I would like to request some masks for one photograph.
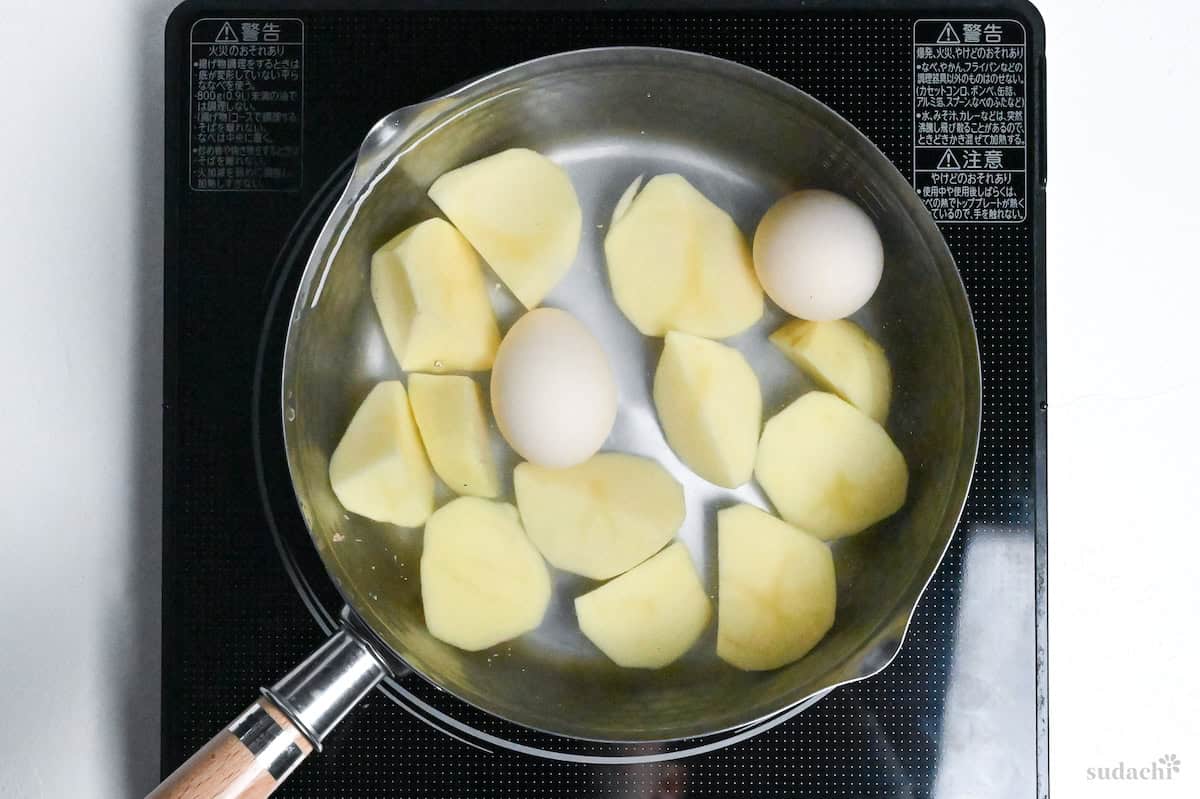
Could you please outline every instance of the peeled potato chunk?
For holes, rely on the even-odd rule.
[[[654,176],[630,203],[627,193],[618,204],[618,212],[604,242],[610,281],[617,304],[628,319],[645,335],[661,336],[671,329],[713,338],[729,337],[753,325],[763,314],[763,294],[754,272],[749,246],[733,219],[678,174]]]
[[[748,505],[740,505],[718,511],[718,657],[742,670],[766,670],[778,668],[807,654],[833,625],[836,607],[836,579],[833,559],[828,545],[759,509]]]
[[[653,398],[666,439],[679,458],[704,479],[725,487],[737,487],[750,479],[753,470],[762,417],[762,397],[757,377],[743,356],[731,347],[699,337],[673,331],[668,333],[654,379]]]
[[[383,245],[371,258],[371,293],[388,342],[403,370],[485,370],[491,367],[500,339],[497,325],[486,290],[479,257],[460,233],[444,220],[430,219],[409,228]]]
[[[445,173],[434,182],[427,193],[526,308],[535,308],[567,271],[576,256],[581,236],[582,216],[577,196],[566,172],[545,156],[528,149],[513,148]]]
[[[635,197],[639,191],[644,180],[645,175],[640,175],[627,187],[618,200],[611,215],[609,226],[610,230],[624,216],[631,206]]]
[[[461,497],[436,510],[426,522],[420,567],[422,598],[426,623],[433,637],[470,652],[484,649],[532,630],[540,624],[552,595],[549,569],[523,532],[516,509],[510,504],[471,497]]]
[[[563,469],[550,469],[526,462],[515,467],[514,482],[517,504],[530,539],[553,566],[594,579],[606,579],[621,574],[654,554],[673,537],[686,516],[682,486],[654,460],[620,453],[601,453],[578,465]]]
[[[417,526],[424,522],[433,509],[434,480],[410,407],[404,385],[398,381],[387,381],[375,386],[360,405],[330,459],[329,475],[334,494],[347,510],[375,520],[405,526]]]
[[[575,600],[576,612],[583,634],[618,665],[627,668],[660,668],[673,662],[690,649],[708,624],[711,614],[710,603],[687,549],[682,543],[675,543],[635,568]]]
[[[815,391],[800,397],[766,423],[758,450],[754,474],[783,519],[825,540],[856,534],[900,509],[906,498],[908,475],[905,459],[882,426],[851,405],[833,394]]]
[[[411,374],[408,385],[414,417],[435,472],[456,494],[486,497],[495,497],[499,492],[499,481],[492,455],[481,391],[473,379],[459,375]]]
[[[772,343],[824,389],[835,393],[881,424],[886,421],[890,403],[892,384],[891,368],[882,347],[857,325],[847,320],[819,321],[794,320],[777,329],[769,338]]]

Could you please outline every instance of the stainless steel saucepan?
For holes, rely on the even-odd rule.
[[[820,102],[790,85],[735,63],[695,54],[647,48],[608,48],[555,55],[496,72],[438,98],[385,116],[367,135],[348,186],[326,223],[305,268],[290,319],[283,366],[281,419],[295,492],[315,545],[346,602],[343,628],[151,794],[157,797],[267,796],[382,677],[412,672],[490,714],[553,734],[605,741],[636,742],[687,738],[739,727],[881,670],[896,654],[915,606],[947,547],[966,497],[975,461],[981,413],[979,355],[966,294],[944,239],[904,177],[860,132]],[[772,201],[798,187],[824,187],[854,198],[874,219],[884,241],[886,264],[880,289],[856,320],[884,345],[894,370],[894,400],[887,426],[912,469],[908,500],[901,512],[872,529],[834,545],[839,587],[836,626],[807,657],[773,672],[739,672],[714,657],[714,629],[681,661],[658,671],[618,669],[580,634],[571,601],[595,583],[556,573],[554,600],[540,628],[491,652],[467,653],[433,639],[423,623],[418,574],[422,533],[376,523],[343,511],[328,484],[328,460],[353,412],[374,382],[402,376],[384,341],[369,293],[369,254],[399,230],[438,213],[425,194],[433,180],[452,168],[516,145],[536,149],[567,168],[579,194],[586,224],[578,261],[545,302],[571,311],[598,336],[613,363],[622,403],[607,449],[642,454],[659,460],[684,485],[689,514],[681,533],[716,601],[715,510],[740,500],[770,507],[754,484],[730,491],[700,480],[675,458],[658,429],[649,387],[662,340],[643,338],[614,306],[600,246],[611,211],[624,189],[638,176],[678,171],[736,219],[748,236]],[[746,356],[762,381],[766,418],[812,386],[765,339],[784,317],[773,306],[758,325],[731,340]],[[516,302],[495,282],[491,296],[503,329],[520,315]],[[513,455],[496,435],[495,448],[510,502]]]

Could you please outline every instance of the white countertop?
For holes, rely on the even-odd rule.
[[[8,454],[0,496],[0,797],[124,797],[144,794],[157,777],[159,656],[162,110],[162,30],[171,1],[38,3],[4,0],[0,4],[0,266],[0,368],[7,389],[0,418],[0,450]],[[1195,630],[1200,604],[1200,524],[1194,500],[1200,490],[1200,326],[1194,320],[1200,294],[1200,157],[1196,84],[1200,79],[1200,6],[1160,0],[1133,14],[1108,1],[1042,0],[1049,41],[1049,296],[1051,789],[1054,796],[1196,797],[1200,783],[1200,651]],[[1088,768],[1144,764],[1172,752],[1182,767],[1169,783],[1089,781]]]

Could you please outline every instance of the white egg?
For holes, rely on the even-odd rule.
[[[617,411],[617,390],[608,358],[595,337],[572,315],[554,308],[538,308],[523,315],[504,336],[495,357],[491,379],[491,403],[500,432],[517,453],[531,462],[545,467],[560,468],[582,463],[598,451],[611,431]]]
[[[833,320],[849,316],[866,304],[880,283],[883,266],[883,249],[879,234],[869,216],[851,200],[826,190],[804,190],[786,196],[770,208],[758,225],[753,241],[753,258],[757,275],[768,296],[788,313],[806,320]]]

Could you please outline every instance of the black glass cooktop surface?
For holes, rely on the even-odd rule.
[[[811,707],[746,734],[689,742],[612,764],[510,751],[496,742],[510,731],[447,697],[401,683],[372,695],[278,794],[301,797],[672,797],[676,796],[1033,797],[1046,794],[1045,693],[1044,33],[1037,12],[1023,2],[876,6],[851,3],[699,4],[575,4],[555,8],[478,3],[468,8],[425,2],[344,5],[320,1],[266,4],[184,3],[167,27],[167,141],[163,769],[170,771],[323,639],[340,604],[311,547],[290,488],[278,417],[278,376],[290,298],[316,233],[347,179],[352,152],[376,118],[495,68],[557,51],[615,44],[675,47],[729,58],[771,73],[809,92],[854,123],[909,177],[943,230],[966,284],[979,334],[985,395],[981,447],[972,491],[956,536],[921,604],[896,662],[872,679],[837,689]]]

